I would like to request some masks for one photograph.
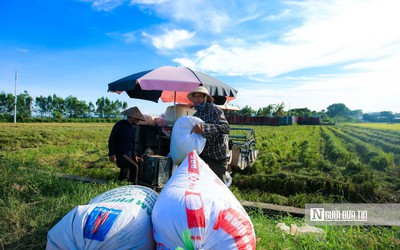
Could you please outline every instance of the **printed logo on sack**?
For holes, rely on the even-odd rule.
[[[85,224],[84,231],[84,238],[94,240],[100,241],[104,241],[110,229],[113,225],[115,221],[118,217],[122,210],[104,207],[95,207],[88,216]]]
[[[185,201],[187,220],[188,227],[189,229],[194,228],[205,228],[205,217],[203,204],[201,194],[197,192],[193,192],[187,191],[185,193]]]
[[[188,156],[188,170],[189,174],[199,174],[199,168],[197,155],[196,155],[193,150]]]
[[[249,219],[239,212],[231,208],[225,210],[221,210],[218,215],[218,218],[213,227],[214,230],[218,230],[221,229],[231,236],[234,240],[237,247],[237,249],[248,249],[250,250],[255,249],[256,245],[255,240],[253,234],[253,230],[252,225]]]

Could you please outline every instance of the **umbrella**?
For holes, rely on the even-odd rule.
[[[124,91],[132,98],[147,100],[158,103],[160,98],[163,102],[169,102],[191,104],[191,101],[187,99],[187,94],[200,85],[204,86],[214,98],[216,104],[223,104],[230,101],[236,97],[237,91],[233,88],[213,77],[205,73],[192,70],[186,67],[180,67],[164,66],[152,70],[148,70],[139,72],[120,79],[108,84],[108,91],[113,92],[120,93]]]

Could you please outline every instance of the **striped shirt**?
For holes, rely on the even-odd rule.
[[[206,156],[213,159],[218,160],[226,159],[229,155],[229,150],[228,146],[229,138],[230,127],[226,119],[222,110],[213,103],[206,103],[202,109],[196,111],[193,116],[199,117],[201,119],[205,122],[202,127],[203,129],[203,137],[207,139],[205,147],[202,153],[202,155]]]

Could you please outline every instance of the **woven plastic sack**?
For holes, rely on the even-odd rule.
[[[160,194],[154,207],[152,215],[154,238],[157,244],[157,249],[213,249],[218,250],[222,249],[226,250],[231,249],[255,249],[256,247],[254,228],[250,218],[242,206],[233,194],[221,181],[201,158],[193,151],[187,156],[168,182]]]
[[[200,155],[204,148],[206,143],[206,139],[201,135],[195,133],[191,133],[192,128],[199,123],[204,123],[204,121],[197,117],[191,116],[181,116],[175,123],[172,130],[170,149],[171,157],[175,165],[180,165],[181,163],[191,151],[195,150],[197,154]]]
[[[146,250],[151,249],[155,249],[155,243],[152,231],[151,216],[152,210],[158,196],[156,192],[149,188],[132,185],[112,189],[92,199],[88,205],[81,205],[76,207],[66,215],[48,232],[46,249],[141,249]]]

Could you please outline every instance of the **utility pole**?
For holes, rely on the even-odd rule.
[[[16,95],[17,89],[17,76],[18,74],[16,70],[15,72],[15,93],[14,100],[15,98],[14,103],[14,123],[16,123],[17,107],[17,93]]]

